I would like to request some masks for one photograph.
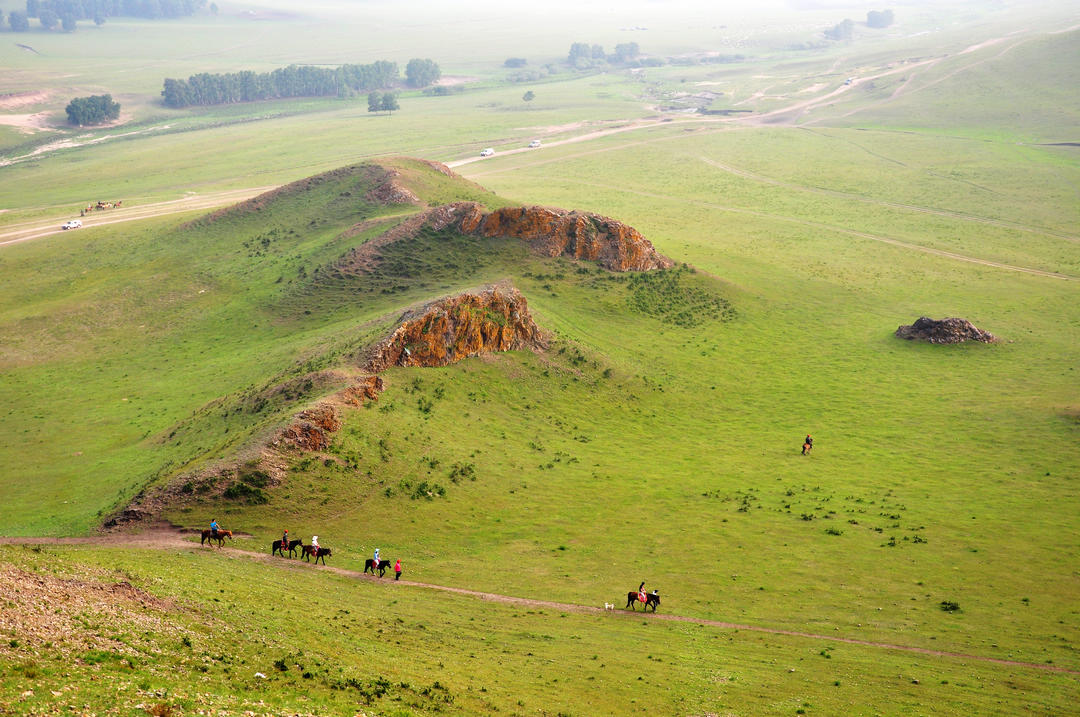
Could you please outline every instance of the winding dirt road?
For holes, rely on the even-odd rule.
[[[81,219],[85,228],[151,218],[192,211],[210,209],[239,202],[275,188],[275,185],[261,187],[227,190],[203,194],[193,194],[179,199],[122,207],[89,214]],[[8,245],[61,233],[76,233],[80,230],[62,230],[58,227],[64,220],[50,219],[8,224],[0,232],[0,246]]]
[[[171,550],[182,549],[197,551],[216,550],[285,569],[316,569],[351,579],[386,585],[387,589],[421,588],[470,597],[491,602],[582,614],[609,616],[613,619],[639,619],[644,613],[622,609],[608,610],[599,607],[526,598],[455,587],[405,580],[397,581],[334,566],[313,565],[234,547],[210,548],[194,543],[190,533],[160,527],[137,534],[117,533],[91,537],[67,538],[0,538],[0,544],[19,545],[94,545],[104,547]],[[813,633],[661,613],[648,613],[649,619],[693,624],[729,630],[737,630],[819,640],[910,653],[1032,669],[1080,676],[1080,671],[1051,664],[1026,662],[965,653]]]

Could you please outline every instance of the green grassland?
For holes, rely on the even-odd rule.
[[[569,613],[544,608],[488,602],[390,582],[374,584],[324,572],[267,565],[236,556],[185,551],[114,551],[49,547],[0,549],[1,564],[43,581],[76,581],[85,587],[125,583],[145,592],[118,598],[120,613],[78,613],[77,606],[61,604],[37,625],[70,620],[76,627],[57,639],[43,640],[40,634],[3,635],[0,705],[19,714],[43,714],[66,707],[140,714],[162,705],[186,713],[213,708],[258,714],[536,714],[595,714],[740,712],[758,714],[814,714],[943,711],[1063,711],[1076,688],[1072,677],[1051,674],[1035,679],[1024,670],[884,651],[805,638],[783,637],[617,615]]]
[[[362,99],[307,100],[174,112],[138,100],[129,135],[0,167],[0,225],[68,214],[93,196],[139,203],[222,189],[274,185],[373,158],[378,159],[278,193],[271,201],[205,217],[194,213],[98,227],[0,248],[1,535],[85,535],[147,487],[191,480],[191,497],[164,510],[172,524],[201,529],[212,517],[242,533],[233,545],[260,553],[283,530],[333,547],[331,565],[358,570],[374,548],[405,563],[407,580],[598,607],[646,581],[675,615],[1079,669],[1080,458],[1077,385],[1080,171],[1075,148],[1044,144],[1075,140],[1075,33],[1025,35],[961,55],[961,49],[1005,34],[1001,17],[921,36],[939,18],[913,12],[889,38],[807,53],[781,50],[807,31],[780,25],[719,49],[753,55],[744,62],[548,78],[528,107],[497,65],[509,54],[566,52],[541,25],[517,46],[501,37],[480,51],[450,43],[444,70],[480,77],[460,95],[406,95],[394,117],[370,116]],[[52,547],[0,549],[0,565],[95,582],[123,579],[172,604],[112,625],[88,617],[78,634],[116,641],[116,649],[45,645],[0,632],[0,707],[17,713],[49,710],[53,689],[79,705],[135,705],[328,714],[536,713],[601,714],[1070,713],[1079,694],[1075,674],[690,624],[504,605],[408,585],[380,585],[231,552]],[[349,411],[325,454],[291,454],[285,479],[232,501],[199,493],[201,470],[232,465],[240,481],[260,446],[297,411],[344,386],[359,370],[359,356],[407,307],[501,279],[518,286],[552,343],[545,353],[511,353],[434,369],[389,369],[380,400]],[[334,273],[337,260],[417,210],[367,200],[377,166],[393,167],[426,203],[542,204],[600,212],[639,228],[677,267],[660,273],[616,275],[588,263],[534,257],[517,243],[426,231],[389,247],[377,272],[357,278]],[[446,161],[636,122],[662,118],[654,107],[706,86],[725,92],[720,102],[767,112],[924,53],[949,55],[911,76],[888,75],[809,110],[798,127],[676,114],[635,130],[462,165],[454,180],[397,153]],[[230,14],[152,27],[152,33],[200,31],[199,70],[264,69],[294,60],[272,48],[308,16],[255,23]],[[995,345],[931,346],[900,341],[891,332],[920,316],[962,316],[1003,339]],[[48,69],[2,54],[28,86],[87,52],[94,28],[69,37],[41,37]],[[171,57],[124,71],[107,57],[85,69],[138,98],[183,64]],[[381,60],[395,43],[382,38],[349,55],[344,38],[295,49],[313,62]],[[657,20],[657,52],[699,51],[716,30],[701,25],[684,36]],[[4,153],[22,154],[42,142],[3,130]],[[598,25],[597,42],[645,40]],[[104,30],[146,32],[147,23],[109,22]],[[414,17],[416,47],[437,32]],[[816,436],[813,456],[798,455],[806,431]],[[247,43],[230,44],[247,26],[259,29]],[[481,33],[505,16],[497,12],[472,29]]]

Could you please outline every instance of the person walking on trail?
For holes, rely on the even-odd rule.
[[[400,558],[397,559],[394,567],[395,573],[395,580],[399,580],[402,572],[402,567]]]
[[[212,519],[210,525],[211,535],[216,538],[218,534],[219,528],[218,524],[216,519]]]

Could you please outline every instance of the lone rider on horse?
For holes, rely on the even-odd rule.
[[[285,529],[281,541],[281,548],[283,552],[288,550],[289,542],[288,531],[289,530]]]
[[[215,518],[211,520],[210,527],[211,535],[214,539],[218,537],[219,526]]]

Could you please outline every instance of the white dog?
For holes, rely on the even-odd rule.
[[[604,605],[604,609],[607,610],[614,610],[615,606],[614,604],[609,603],[605,602]]]

